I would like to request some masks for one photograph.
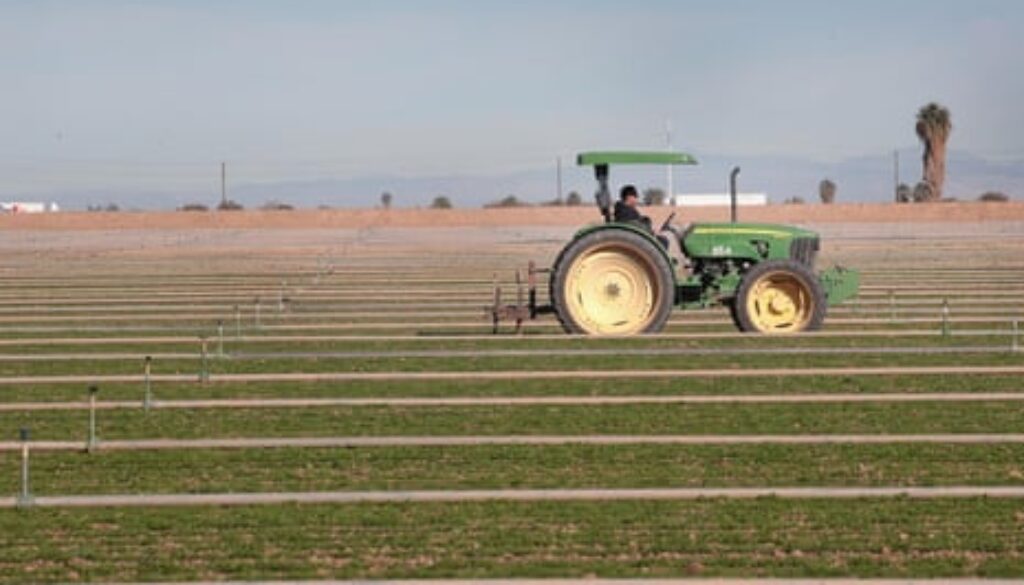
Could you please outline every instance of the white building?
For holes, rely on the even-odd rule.
[[[53,202],[46,203],[42,202],[0,202],[0,213],[20,214],[21,213],[40,213],[59,212],[59,206]]]
[[[706,207],[727,206],[731,206],[731,197],[729,193],[705,193],[701,194],[677,194],[672,202],[675,206],[684,207]],[[737,193],[737,206],[764,206],[768,204],[768,196],[764,193]]]

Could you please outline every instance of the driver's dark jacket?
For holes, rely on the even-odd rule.
[[[651,231],[651,221],[648,217],[641,215],[635,207],[627,205],[622,200],[615,202],[614,211],[614,221],[625,223],[635,223],[641,225]]]

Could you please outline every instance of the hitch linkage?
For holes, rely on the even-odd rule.
[[[502,305],[501,298],[501,287],[498,283],[496,274],[494,280],[494,291],[493,304],[485,307],[485,316],[490,318],[492,322],[492,334],[498,334],[500,322],[505,321],[515,321],[515,334],[521,334],[524,321],[534,319],[538,316],[555,312],[551,305],[537,305],[537,274],[550,274],[550,269],[543,269],[537,268],[534,262],[530,261],[527,268],[526,289],[526,298],[524,304],[524,292],[522,274],[518,269],[515,274],[516,292],[516,304]]]

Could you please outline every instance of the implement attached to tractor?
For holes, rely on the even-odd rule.
[[[537,276],[541,274],[550,274],[550,269],[538,269],[534,262],[530,261],[528,265],[525,290],[522,276],[519,270],[515,272],[516,304],[502,305],[502,290],[495,277],[493,305],[486,307],[486,311],[491,318],[493,326],[492,333],[498,333],[500,322],[505,321],[511,321],[515,323],[515,332],[519,334],[525,321],[534,319],[541,314],[549,314],[555,312],[551,305],[537,305]],[[524,294],[528,299],[524,304]]]
[[[836,266],[817,274],[813,272],[821,240],[816,232],[791,226],[736,222],[735,193],[736,168],[731,176],[733,200],[731,223],[695,223],[681,230],[672,224],[674,212],[656,232],[640,222],[616,222],[612,216],[612,197],[608,185],[611,164],[658,164],[691,165],[697,161],[688,154],[667,152],[589,152],[578,155],[578,165],[593,166],[598,184],[595,200],[605,221],[579,230],[559,254],[551,269],[537,269],[531,261],[524,286],[520,274],[516,275],[517,303],[501,306],[501,288],[496,286],[494,304],[486,308],[496,331],[501,320],[515,320],[517,332],[525,320],[554,312],[566,333],[594,335],[628,335],[659,332],[664,328],[674,307],[692,309],[723,305],[727,307],[738,330],[768,334],[783,334],[820,329],[828,308],[858,294],[860,273]],[[550,305],[537,304],[537,275],[548,274]],[[672,241],[678,245],[678,256],[670,252]],[[679,271],[681,257],[687,270]]]

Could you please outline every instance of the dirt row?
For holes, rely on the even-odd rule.
[[[809,434],[777,435],[562,435],[486,435],[422,436],[346,436],[324,437],[257,437],[235,438],[103,440],[93,445],[93,451],[157,451],[172,450],[321,448],[414,447],[518,446],[587,445],[817,445],[849,445],[942,444],[977,445],[1024,444],[1024,434],[1012,433],[897,434]],[[32,451],[81,451],[89,446],[85,441],[30,441]],[[26,445],[19,441],[0,441],[0,452],[18,452]]]
[[[155,410],[181,409],[185,410],[216,409],[355,407],[377,406],[404,407],[511,406],[552,406],[670,404],[742,404],[871,403],[952,402],[1024,402],[1024,392],[928,392],[911,394],[869,393],[730,395],[684,395],[670,396],[650,395],[628,396],[552,396],[411,398],[310,398],[163,400],[151,402],[148,407]],[[138,409],[146,407],[143,401],[98,401],[93,405],[86,401],[36,402],[0,402],[0,412],[68,411]]]
[[[335,372],[307,373],[297,372],[210,374],[208,383],[227,382],[394,381],[475,380],[643,379],[664,378],[744,378],[829,376],[834,377],[915,375],[922,376],[968,375],[1024,375],[1024,366],[895,366],[889,367],[781,368],[662,370],[559,370],[503,371]],[[11,376],[0,378],[0,385],[111,383],[144,382],[144,375],[120,374],[104,375],[67,375]],[[155,374],[150,377],[152,382],[187,382],[196,380],[198,376],[191,374]]]
[[[583,489],[517,489],[495,490],[294,492],[191,494],[63,496],[44,496],[33,499],[33,507],[77,507],[231,506],[333,503],[342,504],[398,502],[560,501],[631,501],[692,500],[708,498],[747,499],[770,497],[789,499],[839,498],[844,499],[877,498],[1024,498],[1024,487],[996,486],[992,487],[953,486],[943,487],[855,487],[694,488]],[[14,508],[20,505],[16,498],[1,498],[0,508]]]
[[[594,222],[596,215],[592,205],[577,207],[537,207],[502,209],[463,209],[441,210],[417,209],[348,209],[326,210],[206,212],[68,212],[43,214],[0,215],[0,230],[75,230],[230,229],[375,228],[458,227],[553,226],[574,226]],[[1024,220],[1024,202],[992,203],[953,202],[909,205],[882,204],[774,205],[741,209],[741,220],[748,221],[790,223],[850,223],[967,222]],[[728,207],[678,209],[681,221],[729,221]],[[659,218],[671,211],[668,207],[649,210],[650,214]]]

